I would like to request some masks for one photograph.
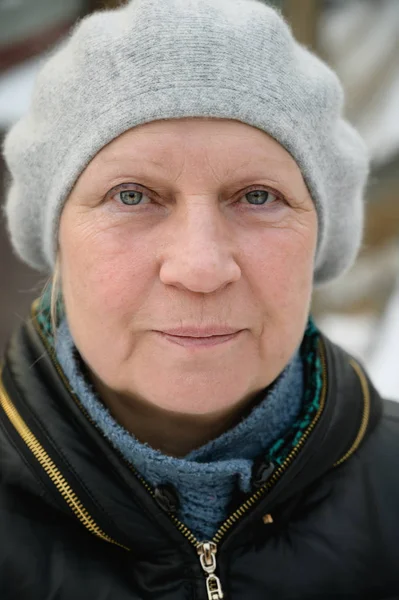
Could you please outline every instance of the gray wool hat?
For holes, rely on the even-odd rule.
[[[363,195],[368,173],[368,158],[364,143],[352,127],[342,118],[343,92],[337,77],[321,60],[295,41],[289,27],[276,11],[259,0],[133,0],[117,10],[99,12],[82,20],[63,47],[46,62],[37,79],[29,112],[11,130],[5,140],[4,153],[11,175],[5,210],[12,241],[17,253],[31,266],[47,272],[53,268],[57,251],[58,226],[62,208],[78,177],[99,150],[129,128],[155,120],[188,117],[211,117],[237,120],[265,131],[290,152],[301,170],[317,210],[319,230],[314,279],[316,284],[329,281],[351,266],[360,247],[363,227]]]

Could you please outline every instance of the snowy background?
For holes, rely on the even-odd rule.
[[[396,184],[393,201],[399,204],[399,0],[381,0],[377,1],[351,0],[343,2],[330,2],[330,9],[325,12],[320,24],[320,37],[322,50],[339,74],[347,92],[348,102],[348,116],[360,131],[370,150],[375,171],[382,170],[385,164],[394,164],[396,168]],[[362,262],[358,262],[355,269],[331,291],[331,295],[342,294],[374,294],[387,283],[391,285],[391,293],[381,311],[364,311],[357,315],[325,314],[318,322],[328,336],[365,361],[371,378],[385,397],[399,398],[399,220],[396,225],[396,236]]]

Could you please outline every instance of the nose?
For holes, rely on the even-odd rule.
[[[198,293],[210,293],[218,291],[230,283],[238,281],[241,276],[241,270],[235,259],[233,239],[227,223],[223,222],[223,218],[217,209],[203,204],[186,211],[185,215],[175,220],[168,236],[171,241],[165,248],[160,271],[160,278],[163,284],[172,286]]]

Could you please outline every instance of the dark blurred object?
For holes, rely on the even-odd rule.
[[[1,0],[0,5],[0,72],[44,51],[56,43],[69,29],[76,20],[87,8],[87,1],[81,0],[33,0]]]
[[[267,4],[280,9],[291,24],[298,40],[311,48],[316,49],[319,17],[324,5],[324,0],[262,0]],[[105,8],[115,8],[126,3],[127,0],[89,0],[89,10],[97,10]]]
[[[78,18],[87,12],[88,2],[84,0],[0,0],[0,72],[11,72],[12,68],[35,56],[44,53],[63,37]],[[0,214],[0,309],[3,316],[0,320],[0,356],[11,332],[21,319],[25,318],[29,311],[32,300],[39,295],[46,279],[19,261],[12,251],[5,228],[4,217]],[[0,189],[2,193],[5,186],[5,167],[0,155]],[[5,132],[0,130],[0,143]]]
[[[89,0],[89,10],[91,11],[98,10],[106,8],[115,8],[127,3],[125,2],[128,0]]]
[[[319,20],[323,7],[323,1],[319,0],[290,0],[283,0],[282,5],[283,13],[287,20],[291,24],[295,36],[298,41],[315,51],[317,50],[318,34],[318,26]]]
[[[19,322],[29,314],[30,306],[33,300],[40,294],[46,278],[40,275],[25,265],[13,255],[6,231],[4,219],[1,213],[0,214],[0,324],[0,356],[1,356],[12,330],[17,326]],[[0,153],[0,189],[4,190],[5,167]]]

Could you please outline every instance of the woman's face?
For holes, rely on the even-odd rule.
[[[63,210],[60,228],[60,252],[63,295],[70,328],[77,347],[93,374],[114,392],[149,402],[163,409],[179,413],[205,415],[237,407],[272,382],[282,372],[301,342],[309,313],[317,235],[316,212],[299,169],[290,154],[264,132],[232,120],[184,119],[154,122],[130,130],[101,150],[81,175]]]

